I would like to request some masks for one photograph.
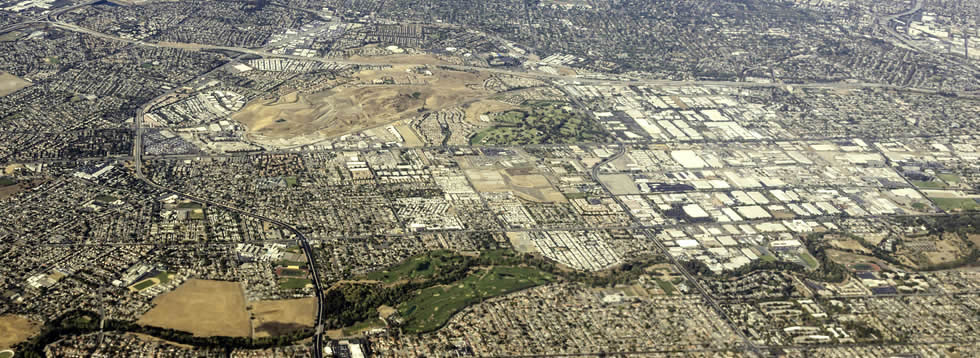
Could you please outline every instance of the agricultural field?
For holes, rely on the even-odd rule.
[[[167,328],[189,332],[197,336],[221,336],[242,337],[251,335],[249,316],[246,311],[244,294],[240,283],[234,282],[193,279],[182,284],[173,291],[162,294],[152,301],[154,307],[140,317],[137,323],[145,325]]]
[[[608,134],[594,121],[583,114],[573,110],[565,103],[540,101],[528,103],[526,109],[516,109],[494,114],[492,118],[495,122],[493,126],[475,134],[470,140],[471,145],[510,145],[582,143],[605,142],[609,139]]]
[[[26,318],[21,316],[8,314],[0,316],[0,350],[10,349],[16,344],[26,340],[40,332],[41,325]]]
[[[401,304],[398,308],[399,313],[404,321],[404,332],[416,333],[433,331],[443,326],[455,313],[467,306],[485,299],[550,282],[554,279],[551,275],[534,268],[502,266],[496,266],[491,268],[476,271],[463,279],[450,284],[430,287],[422,290],[409,300]]]
[[[255,333],[256,337],[276,336],[302,329],[313,327],[316,310],[316,297],[309,298],[278,300],[269,300],[257,301],[250,304],[249,311],[254,319]]]

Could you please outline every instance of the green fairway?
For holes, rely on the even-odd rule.
[[[404,279],[413,279],[431,277],[440,269],[448,267],[458,266],[463,262],[463,257],[454,254],[448,251],[434,251],[426,254],[411,257],[402,262],[397,265],[382,271],[378,271],[367,274],[364,278],[370,280],[375,280],[390,283]]]
[[[398,310],[405,322],[403,328],[405,332],[414,333],[429,332],[437,329],[444,325],[455,313],[467,306],[485,299],[549,282],[554,278],[549,274],[533,268],[517,267],[494,267],[490,269],[479,270],[458,281],[445,285],[430,287],[422,290],[409,300],[399,305]]]
[[[944,210],[949,211],[971,211],[980,209],[980,204],[978,204],[976,200],[969,198],[930,198],[935,204]]]
[[[288,278],[280,280],[279,284],[281,288],[286,289],[300,289],[305,287],[312,282],[308,279],[298,278]]]
[[[140,291],[156,284],[153,280],[147,279],[136,284],[134,287],[136,290]]]
[[[527,104],[527,109],[507,111],[496,115],[494,126],[477,133],[469,139],[471,145],[499,145],[557,143],[603,142],[608,140],[608,136],[595,121],[576,111],[570,111],[567,107],[568,103],[539,101]]]

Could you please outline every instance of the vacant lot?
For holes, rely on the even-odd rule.
[[[250,138],[258,142],[273,145],[300,145],[388,124],[418,115],[421,110],[437,110],[455,106],[472,99],[487,95],[488,91],[482,89],[482,84],[488,75],[467,72],[440,70],[429,70],[433,75],[423,75],[410,72],[415,66],[399,66],[384,70],[365,70],[354,75],[358,78],[352,83],[318,93],[303,93],[295,92],[276,98],[259,99],[250,103],[231,117],[247,127]]]
[[[255,319],[256,337],[272,336],[286,334],[301,329],[313,327],[316,311],[316,297],[280,300],[257,301],[251,304],[251,313]]]
[[[232,282],[191,279],[184,283],[172,292],[164,293],[153,300],[154,307],[139,319],[138,323],[147,325],[186,331],[198,336],[249,336],[251,332],[248,315],[245,309],[245,300],[240,283]]]
[[[0,318],[0,350],[11,348],[12,346],[25,340],[39,333],[41,326],[37,323],[21,316],[13,315],[2,315]]]
[[[526,200],[538,202],[550,202],[563,203],[568,201],[558,190],[554,188],[544,175],[538,174],[527,168],[510,168],[506,169],[467,169],[463,171],[471,181],[476,190],[482,192],[512,192],[517,196]]]
[[[8,94],[12,93],[22,88],[29,86],[31,83],[24,80],[16,76],[10,74],[6,72],[0,71],[0,96],[4,96]]]
[[[357,55],[350,57],[349,61],[355,61],[390,64],[424,64],[428,65],[445,64],[450,64],[447,62],[426,54],[394,54],[396,55],[374,56],[363,56]]]

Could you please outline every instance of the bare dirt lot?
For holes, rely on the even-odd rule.
[[[0,318],[0,350],[8,349],[16,344],[26,340],[40,332],[41,325],[24,317],[16,315],[2,315]]]
[[[316,298],[311,298],[257,301],[250,304],[256,330],[255,337],[262,337],[286,334],[300,329],[313,327],[316,310]]]
[[[839,248],[844,250],[848,250],[863,254],[872,254],[871,250],[868,249],[861,245],[858,241],[851,239],[839,239],[830,241],[830,245],[836,248]]]
[[[509,191],[523,199],[538,202],[549,202],[564,203],[568,200],[555,188],[551,184],[545,176],[534,172],[532,168],[510,168],[506,169],[464,169],[465,176],[469,177],[475,189],[481,192],[502,192]]]
[[[481,87],[487,74],[430,69],[431,75],[411,71],[417,66],[398,65],[382,70],[365,70],[355,74],[356,80],[349,84],[318,93],[303,93],[295,92],[276,98],[259,99],[248,104],[231,118],[246,125],[250,139],[261,144],[282,146],[301,145],[391,123],[418,115],[421,109],[433,111],[458,105],[469,100],[490,94]]]
[[[22,88],[29,86],[31,83],[24,80],[18,77],[13,75],[6,72],[0,71],[0,97],[1,97],[14,92]]]
[[[349,58],[350,61],[359,62],[381,63],[390,64],[427,64],[431,65],[438,64],[449,64],[448,62],[441,60],[430,55],[422,54],[393,54],[395,55],[375,56],[364,56],[356,55]]]
[[[251,332],[248,314],[245,308],[245,300],[240,283],[232,282],[192,279],[182,284],[172,292],[162,294],[153,300],[154,307],[138,319],[138,323],[148,325],[186,331],[198,336],[249,336]]]

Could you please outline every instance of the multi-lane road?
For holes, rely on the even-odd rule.
[[[153,188],[175,194],[183,198],[188,199],[211,206],[220,208],[262,221],[274,224],[293,234],[299,245],[302,249],[307,259],[311,275],[311,279],[317,300],[317,306],[313,338],[313,357],[322,358],[324,340],[323,291],[324,285],[320,278],[313,251],[305,234],[293,226],[283,221],[267,217],[229,205],[160,185],[145,176],[143,165],[143,146],[142,141],[146,129],[143,123],[146,112],[162,102],[176,95],[173,91],[156,98],[139,108],[134,119],[134,138],[132,156],[134,167],[135,176]],[[203,73],[199,78],[208,75]]]

